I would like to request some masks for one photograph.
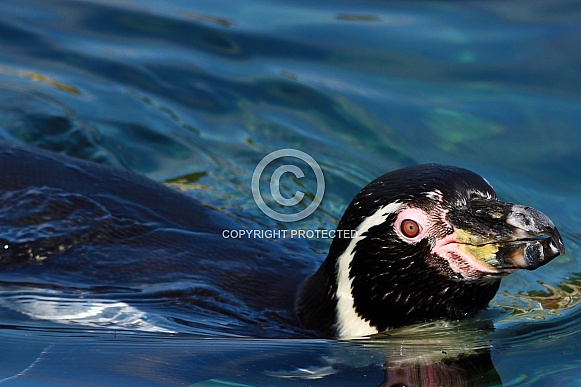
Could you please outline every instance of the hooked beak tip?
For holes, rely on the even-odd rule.
[[[565,248],[564,243],[557,229],[553,228],[549,234],[550,243],[549,241],[548,246],[548,247],[553,254],[555,254],[555,257],[559,255],[564,255],[566,251]]]
[[[544,265],[556,257],[565,254],[565,249],[563,241],[557,229],[551,220],[543,213],[533,208],[514,204],[510,207],[510,211],[506,218],[506,223],[514,229],[514,235],[518,236],[514,242],[508,244],[514,252],[519,251],[519,253],[508,255],[515,257],[521,256],[520,259],[507,259],[507,264],[516,264],[517,267],[532,270]]]

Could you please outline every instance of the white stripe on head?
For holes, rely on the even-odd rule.
[[[437,189],[436,189],[433,191],[425,192],[424,195],[434,201],[436,201],[438,202],[442,200],[443,195],[441,191]]]
[[[369,322],[360,317],[355,310],[354,301],[352,291],[352,278],[350,278],[350,266],[354,256],[354,250],[357,243],[365,238],[363,234],[373,227],[381,224],[385,222],[387,216],[398,211],[402,208],[403,204],[398,202],[394,202],[382,207],[370,216],[365,218],[361,224],[356,229],[356,235],[351,240],[348,246],[342,254],[338,257],[337,264],[338,271],[337,276],[337,318],[336,327],[339,338],[365,336],[378,333],[378,330],[370,325]]]

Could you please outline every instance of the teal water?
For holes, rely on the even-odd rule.
[[[64,309],[68,304],[53,294],[4,288],[0,324],[3,350],[0,378],[6,384],[78,385],[79,381],[89,384],[158,385],[287,385],[380,385],[390,385],[397,370],[427,374],[443,367],[438,354],[458,351],[485,357],[472,363],[469,380],[476,385],[535,386],[579,384],[581,377],[581,332],[579,246],[581,239],[581,72],[581,6],[575,1],[495,2],[386,2],[180,1],[3,1],[0,5],[0,139],[30,145],[89,160],[125,168],[180,189],[209,206],[220,210],[245,226],[288,227],[265,216],[252,200],[251,177],[258,162],[271,151],[292,147],[308,153],[322,166],[327,186],[321,207],[292,229],[333,229],[351,198],[370,180],[388,171],[415,163],[436,162],[463,166],[484,175],[502,199],[531,205],[549,215],[563,235],[568,254],[533,272],[520,272],[507,277],[484,317],[497,328],[484,336],[465,326],[394,335],[382,343],[350,343],[300,338],[232,337],[231,329],[219,328],[220,316],[205,315],[201,323],[183,310],[165,309],[163,302],[148,302],[142,326],[122,323],[133,311],[114,304],[115,321],[88,324],[29,317],[43,315],[38,307]],[[313,260],[313,267],[324,259],[329,240],[294,240],[298,260]],[[14,303],[26,303],[37,309],[27,314],[15,311]],[[188,319],[209,329],[193,330],[175,321]],[[315,194],[311,175],[300,189]]]

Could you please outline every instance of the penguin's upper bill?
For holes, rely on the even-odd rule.
[[[357,230],[338,234],[347,236],[333,239],[328,256],[317,272],[308,278],[300,288],[296,306],[298,318],[305,327],[340,337],[353,337],[373,334],[404,325],[437,319],[457,319],[467,317],[486,307],[499,288],[501,278],[519,269],[536,269],[564,252],[564,244],[555,226],[547,216],[533,208],[497,200],[494,190],[482,177],[465,169],[449,166],[429,164],[409,167],[386,174],[367,185],[352,201],[338,225],[338,230]]]

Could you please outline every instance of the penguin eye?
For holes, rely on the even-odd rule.
[[[412,220],[408,219],[407,219],[402,222],[400,227],[401,231],[406,237],[410,238],[414,238],[418,236],[420,232],[420,227],[418,223]]]

